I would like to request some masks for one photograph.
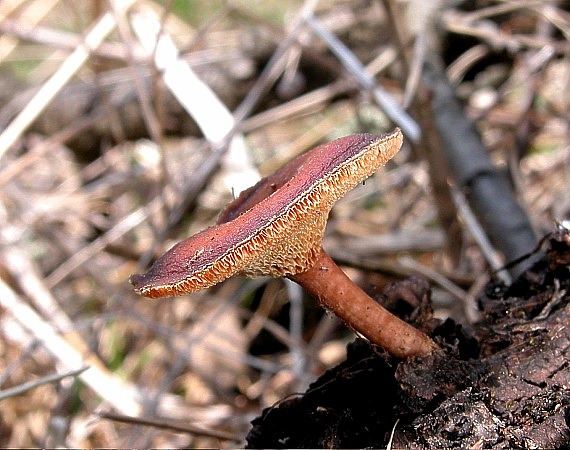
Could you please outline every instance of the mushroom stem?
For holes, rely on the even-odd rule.
[[[371,298],[346,275],[322,248],[316,263],[306,271],[288,277],[299,284],[316,297],[323,307],[335,313],[348,326],[374,343],[381,346],[391,354],[402,359],[415,356],[427,355],[439,347],[425,334],[392,314]]]

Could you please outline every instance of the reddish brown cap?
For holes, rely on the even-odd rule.
[[[321,247],[321,242],[329,212],[336,201],[393,157],[401,147],[403,138],[400,130],[396,129],[392,133],[380,136],[363,134],[347,136],[319,146],[300,156],[244,192],[223,210],[217,224],[177,244],[158,260],[145,275],[132,275],[130,280],[139,294],[150,297],[161,297],[185,294],[211,286],[237,273],[255,277],[263,275],[278,276],[292,275],[303,272],[313,265]]]

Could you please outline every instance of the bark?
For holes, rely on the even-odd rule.
[[[570,320],[570,232],[562,228],[548,238],[543,258],[508,287],[498,283],[490,284],[479,302],[485,319],[469,331],[449,320],[440,324],[432,331],[432,337],[444,351],[401,362],[360,340],[349,345],[346,360],[320,377],[304,395],[277,403],[252,422],[253,426],[247,438],[248,447],[387,447],[393,430],[392,448],[561,448],[570,445],[570,339],[568,331]],[[429,298],[429,289],[420,283],[406,282],[389,290],[390,304],[399,296],[401,300]]]

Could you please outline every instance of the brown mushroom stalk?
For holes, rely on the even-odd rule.
[[[428,354],[437,348],[436,344],[426,335],[390,313],[371,298],[346,276],[322,248],[321,244],[329,212],[336,201],[393,157],[401,147],[403,137],[399,129],[387,135],[353,135],[319,146],[300,156],[244,192],[224,209],[215,225],[177,244],[158,260],[145,275],[131,275],[131,282],[138,294],[154,298],[185,294],[209,287],[236,274],[251,276],[286,276],[300,284],[317,298],[324,307],[333,312],[352,329],[399,358]]]
[[[325,309],[332,311],[348,326],[372,342],[381,346],[391,354],[402,359],[409,357],[428,354],[437,348],[435,344],[426,334],[410,325],[391,313],[375,301],[350,279],[331,258],[326,251],[322,250],[315,264],[307,271],[287,277],[299,284],[314,296]]]

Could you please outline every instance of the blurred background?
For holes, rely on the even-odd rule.
[[[355,282],[378,299],[391,282],[418,275],[430,281],[435,316],[468,325],[477,321],[477,298],[493,274],[508,283],[533,260],[501,271],[504,264],[533,250],[542,236],[570,217],[570,4],[564,1],[312,0],[301,1],[3,0],[0,8],[0,447],[242,447],[251,420],[280,399],[304,391],[312,380],[345,357],[345,346],[355,336],[297,286],[281,279],[235,277],[205,291],[173,299],[151,300],[136,296],[128,282],[129,274],[145,271],[154,260],[175,243],[212,224],[225,204],[259,179],[317,144],[353,133],[385,133],[399,125],[406,137],[404,147],[392,162],[337,203],[331,214],[323,246]]]

